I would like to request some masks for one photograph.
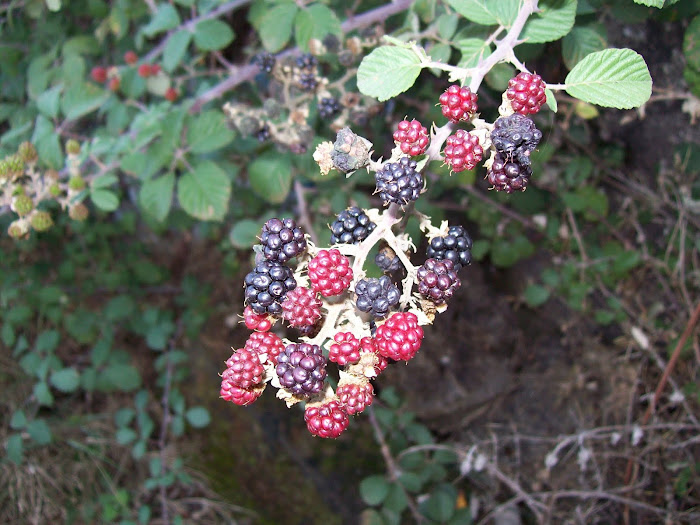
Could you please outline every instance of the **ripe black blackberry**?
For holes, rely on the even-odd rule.
[[[380,250],[375,257],[375,264],[385,273],[392,273],[397,271],[402,268],[402,264],[399,258],[392,249],[387,246]]]
[[[337,53],[340,49],[341,43],[337,36],[330,33],[323,38],[322,42],[326,48],[329,53]]]
[[[525,191],[532,173],[530,165],[521,164],[516,157],[509,161],[502,153],[497,153],[494,157],[493,164],[487,174],[487,178],[489,182],[496,191],[504,191],[509,194],[518,191]]]
[[[264,124],[256,133],[256,137],[259,142],[264,142],[270,139],[270,130],[268,125]]]
[[[494,127],[491,133],[491,140],[497,152],[504,154],[507,159],[516,159],[520,165],[527,166],[531,165],[530,154],[538,145],[542,137],[542,132],[537,129],[534,123],[530,118],[518,113],[506,117],[502,117],[496,120]]]
[[[353,206],[341,212],[330,228],[332,233],[330,239],[330,244],[342,243],[349,244],[356,244],[366,239],[376,226],[365,212],[357,206]]]
[[[291,269],[278,262],[264,260],[256,264],[255,268],[245,276],[245,295],[244,304],[251,307],[256,314],[270,314],[276,317],[281,317],[283,313],[281,303],[285,297],[287,292],[293,290],[297,285]]]
[[[301,73],[299,77],[298,84],[302,90],[310,92],[315,90],[319,83],[318,79],[315,73],[311,72],[312,73]]]
[[[449,226],[447,235],[443,237],[436,237],[431,240],[427,249],[427,257],[439,260],[450,260],[454,265],[455,272],[471,263],[471,256],[472,240],[463,226],[459,225]]]
[[[275,56],[267,52],[263,52],[258,54],[253,57],[252,62],[257,65],[262,72],[270,73],[274,67],[276,62]]]
[[[379,170],[375,173],[376,185],[376,192],[379,192],[381,199],[385,205],[389,202],[401,204],[407,204],[408,202],[417,200],[423,188],[423,177],[421,173],[416,170],[417,162],[406,156],[399,159],[399,161],[394,163],[387,163]]]
[[[457,272],[451,260],[438,260],[430,257],[417,271],[418,285],[418,289],[420,294],[438,305],[446,303],[461,283],[457,276]]]
[[[297,67],[300,69],[313,70],[318,64],[317,58],[309,53],[306,53],[296,58],[295,62]]]
[[[397,286],[393,284],[390,278],[386,275],[379,278],[373,278],[363,279],[358,282],[355,287],[355,292],[357,296],[356,306],[360,311],[367,312],[374,318],[383,318],[387,316],[390,308],[398,304],[401,294]]]
[[[299,255],[306,250],[307,244],[303,229],[297,225],[293,219],[289,218],[282,219],[274,218],[269,220],[264,224],[260,238],[263,248],[263,253],[266,259],[282,263],[286,262],[290,259]]]
[[[293,394],[304,396],[309,396],[321,391],[327,375],[326,366],[327,360],[319,346],[306,343],[293,343],[286,346],[283,352],[278,356],[275,370],[280,382],[281,386]]]
[[[341,111],[341,106],[339,102],[336,98],[332,97],[322,98],[318,103],[318,108],[319,114],[322,118],[327,119],[331,118]]]

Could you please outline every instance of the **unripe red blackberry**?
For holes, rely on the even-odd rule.
[[[379,278],[373,278],[363,279],[358,282],[355,287],[355,292],[357,296],[356,306],[360,311],[369,313],[372,317],[379,318],[383,318],[387,316],[390,308],[398,304],[401,294],[397,286],[393,284],[390,277],[385,275]]]
[[[360,342],[351,332],[338,332],[334,337],[334,344],[331,344],[329,351],[329,360],[343,366],[350,364],[354,364],[358,362],[360,358]]]
[[[539,75],[522,72],[509,81],[506,97],[511,101],[511,106],[515,112],[524,115],[537,113],[546,101],[546,85]]]
[[[283,312],[281,305],[286,293],[296,288],[296,282],[291,269],[277,262],[264,260],[257,264],[253,270],[245,276],[245,304],[250,306],[256,314],[270,314],[279,318]]]
[[[179,94],[178,90],[172,87],[170,87],[165,91],[164,96],[164,98],[169,101],[172,102],[176,101],[179,95]]]
[[[150,77],[152,74],[152,69],[150,64],[143,63],[145,64],[140,64],[138,67],[137,72],[140,77],[145,78]]]
[[[323,438],[338,438],[345,430],[349,424],[349,419],[345,410],[339,401],[334,400],[318,403],[310,403],[306,405],[304,417],[308,430],[312,435]]]
[[[322,303],[315,292],[309,288],[303,287],[298,287],[287,293],[285,298],[281,303],[283,310],[283,318],[288,322],[290,327],[305,327],[314,325],[321,317],[321,309]]]
[[[371,352],[376,355],[376,359],[374,366],[375,377],[388,367],[388,359],[379,353],[375,339],[371,337],[363,337],[360,342],[360,355],[362,360],[363,354]]]
[[[341,243],[350,244],[356,244],[366,239],[375,228],[376,224],[372,222],[367,214],[360,207],[354,206],[341,212],[330,227],[332,234],[329,240],[331,244]]]
[[[502,117],[496,120],[494,127],[490,135],[492,143],[497,152],[503,154],[506,160],[516,160],[518,164],[529,167],[531,163],[530,156],[531,152],[536,148],[542,138],[542,132],[537,129],[533,121],[528,117],[516,113],[507,117]]]
[[[253,332],[248,338],[245,344],[245,348],[256,353],[262,363],[269,362],[276,366],[279,355],[284,351],[284,344],[280,337],[273,333],[269,332]]]
[[[107,81],[107,68],[100,66],[94,66],[91,71],[91,78],[96,82],[102,84]]]
[[[367,407],[371,405],[374,397],[374,390],[367,378],[354,376],[348,374],[339,381],[336,391],[336,396],[348,415],[354,415],[363,412]]]
[[[309,396],[322,390],[327,375],[326,366],[327,362],[320,347],[307,343],[293,343],[286,346],[284,350],[278,357],[277,364],[275,370],[281,386],[293,394],[301,396]]]
[[[418,286],[419,293],[436,304],[442,304],[446,303],[461,284],[456,272],[452,261],[448,260],[439,261],[435,259],[430,258],[417,270]]]
[[[477,136],[466,131],[459,129],[455,134],[450,136],[446,139],[446,143],[444,151],[445,163],[450,166],[451,171],[458,172],[474,169],[483,157],[483,149],[480,144]]]
[[[227,368],[230,372],[229,377],[229,381],[233,384],[245,390],[261,383],[264,373],[264,369],[258,355],[255,351],[244,348],[235,351],[226,362]]]
[[[443,115],[453,122],[468,121],[478,110],[477,102],[478,98],[477,94],[472,92],[469,87],[461,87],[455,84],[449,87],[439,98]]]
[[[453,262],[455,270],[459,270],[462,267],[470,264],[472,258],[471,254],[472,240],[462,225],[454,225],[449,227],[447,235],[443,237],[434,237],[430,242],[427,251],[427,257],[439,260],[449,260]]]
[[[130,65],[135,64],[138,60],[138,55],[132,50],[130,50],[124,53],[124,60],[126,64]]]
[[[269,331],[275,319],[267,315],[256,314],[250,306],[246,306],[244,310],[244,321],[245,325],[248,329],[260,332],[265,332]]]
[[[493,189],[497,191],[504,191],[509,194],[518,191],[525,191],[532,173],[530,165],[522,165],[515,158],[509,162],[503,154],[497,153],[494,157],[493,164],[487,174],[487,178]]]
[[[376,191],[385,205],[391,202],[402,204],[417,200],[423,189],[424,184],[422,174],[416,170],[417,162],[407,157],[402,157],[399,161],[394,163],[388,162],[379,170],[375,173],[376,187]]]
[[[264,224],[260,238],[263,248],[263,252],[266,259],[282,263],[303,253],[308,248],[303,229],[297,225],[293,219],[289,218],[280,219],[274,218],[269,220]]]
[[[404,120],[399,123],[396,130],[393,134],[393,138],[395,142],[400,148],[403,153],[412,156],[422,155],[427,149],[429,142],[428,130],[418,120],[414,119],[412,121]]]
[[[353,273],[348,259],[336,249],[321,249],[315,257],[310,260],[308,264],[308,275],[312,288],[326,297],[337,295],[343,293],[349,286],[352,281]]]
[[[119,90],[121,81],[119,76],[114,76],[109,79],[108,85],[108,89],[111,91],[115,92]]]
[[[265,388],[266,383],[262,383],[249,389],[243,389],[236,385],[231,381],[232,371],[227,369],[222,373],[222,378],[220,392],[220,397],[225,400],[241,406],[245,406],[250,404],[256,400],[261,395]]]
[[[386,322],[378,327],[374,338],[378,353],[387,358],[397,360],[411,360],[420,347],[423,337],[423,330],[418,324],[418,320],[416,315],[410,312],[398,312],[391,315]]]

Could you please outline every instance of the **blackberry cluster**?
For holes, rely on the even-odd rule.
[[[283,313],[281,303],[285,297],[286,293],[294,289],[297,285],[291,269],[278,262],[264,260],[258,263],[252,271],[245,276],[245,305],[250,306],[256,314],[270,314],[279,318]]]
[[[268,125],[264,124],[256,133],[256,137],[259,142],[264,142],[270,139],[270,130]]]
[[[311,92],[315,90],[319,82],[317,76],[313,71],[309,73],[301,73],[299,77],[298,84],[301,89],[305,91]]]
[[[354,206],[341,212],[330,227],[332,233],[330,239],[330,244],[342,243],[349,244],[356,244],[366,239],[375,228],[376,224],[372,222],[367,214],[360,207]]]
[[[269,53],[264,52],[258,54],[254,56],[252,62],[257,65],[262,72],[270,73],[274,67],[276,62],[275,56]]]
[[[286,346],[285,350],[278,357],[275,370],[281,385],[293,394],[297,395],[308,396],[321,391],[327,375],[326,366],[327,361],[320,347],[307,343],[293,343]]]
[[[416,170],[417,162],[407,157],[402,157],[398,162],[392,163],[387,163],[379,170],[375,173],[376,185],[376,191],[380,193],[380,198],[385,205],[389,202],[401,204],[407,204],[408,202],[417,200],[423,188],[423,177],[421,173]]]
[[[463,226],[459,225],[449,227],[447,236],[441,237],[435,237],[430,242],[427,251],[427,257],[439,260],[448,260],[453,262],[455,272],[471,263],[471,256],[472,240]]]
[[[403,266],[399,258],[390,247],[386,247],[381,249],[375,257],[375,263],[384,273],[390,273],[398,271]]]
[[[283,263],[303,253],[307,249],[307,244],[304,233],[301,227],[298,227],[293,219],[288,218],[282,219],[274,218],[269,220],[264,224],[260,238],[263,248],[263,252],[266,259]]]
[[[326,97],[328,98],[323,98],[319,101],[318,106],[319,115],[325,119],[329,119],[333,117],[341,111],[341,106],[339,102],[336,98],[332,97]]]
[[[496,191],[504,191],[509,194],[518,191],[525,191],[532,173],[531,165],[519,163],[515,158],[511,161],[501,153],[497,153],[494,157],[493,164],[487,174],[487,179]]]
[[[531,166],[530,154],[538,145],[542,137],[542,132],[537,129],[534,123],[530,118],[518,113],[506,117],[502,117],[496,120],[494,127],[491,133],[491,140],[497,152],[503,154],[507,159],[518,163],[523,166]]]
[[[318,64],[317,58],[309,53],[305,53],[298,57],[297,57],[295,62],[297,67],[300,69],[313,70]]]
[[[438,305],[446,303],[452,296],[455,291],[461,284],[453,264],[452,260],[439,260],[430,258],[417,270],[418,288],[420,294]]]
[[[374,318],[383,318],[387,316],[390,308],[398,304],[401,294],[397,286],[392,283],[391,279],[387,276],[383,276],[379,278],[373,278],[363,279],[358,282],[355,287],[355,292],[357,296],[356,306],[360,311],[367,312]]]

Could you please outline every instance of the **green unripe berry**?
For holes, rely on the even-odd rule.
[[[8,174],[9,178],[13,179],[21,176],[24,172],[25,164],[22,158],[18,155],[13,155],[6,158]]]
[[[28,233],[28,223],[24,220],[17,220],[12,222],[8,228],[8,235],[14,239],[18,239],[22,237]]]
[[[89,211],[87,207],[84,203],[77,203],[69,208],[69,215],[71,219],[78,221],[83,221],[87,219],[89,215]]]
[[[44,211],[37,211],[30,217],[31,225],[35,231],[40,232],[46,231],[53,225],[53,221],[51,216],[48,212]]]
[[[21,143],[18,149],[18,154],[25,163],[30,164],[34,164],[38,160],[38,156],[37,151],[35,147],[32,143],[26,141]]]
[[[71,190],[78,191],[82,191],[86,186],[85,180],[81,176],[77,175],[69,179],[68,185]]]
[[[60,184],[54,183],[48,188],[49,194],[53,197],[59,197],[61,194],[61,189],[59,185]]]
[[[11,209],[21,217],[28,215],[34,208],[34,203],[32,198],[24,194],[21,194],[14,197],[11,204]]]
[[[69,139],[66,143],[65,147],[66,151],[67,154],[72,155],[77,155],[80,153],[81,147],[79,142],[73,139]]]
[[[59,178],[59,174],[56,170],[52,169],[47,169],[44,174],[45,178],[50,180],[57,181]]]

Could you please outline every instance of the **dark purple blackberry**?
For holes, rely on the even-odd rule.
[[[504,191],[509,194],[518,191],[525,191],[532,173],[531,166],[522,164],[515,158],[510,161],[501,153],[497,153],[494,158],[493,164],[487,174],[487,179],[496,191]]]
[[[298,57],[297,57],[295,62],[297,67],[300,69],[313,70],[318,64],[317,58],[309,53],[305,53]]]
[[[502,153],[509,160],[515,159],[520,165],[527,166],[531,165],[530,154],[538,145],[542,137],[542,132],[537,129],[534,123],[530,118],[518,113],[506,117],[502,117],[496,120],[494,127],[491,133],[491,139],[494,146],[498,153]]]
[[[326,48],[329,53],[336,53],[340,50],[341,43],[337,36],[330,33],[323,38],[322,42]]]
[[[304,73],[300,74],[298,82],[299,86],[302,90],[311,92],[315,90],[318,85],[318,79],[315,73],[311,72],[312,73]]]
[[[372,222],[364,211],[358,207],[353,206],[340,213],[335,221],[330,227],[332,234],[330,238],[330,244],[342,243],[349,244],[356,244],[366,239],[375,228],[376,224]]]
[[[278,262],[264,260],[258,263],[252,271],[245,276],[245,295],[244,304],[251,307],[256,314],[270,314],[276,317],[281,317],[283,313],[281,303],[285,297],[287,292],[293,290],[297,285],[291,269]]]
[[[338,100],[332,96],[328,98],[323,98],[319,101],[318,106],[319,115],[326,120],[331,118],[341,111],[341,106]]]
[[[382,248],[375,257],[375,264],[385,273],[390,273],[395,272],[402,268],[402,264],[399,258],[390,247]]]
[[[356,306],[361,311],[370,313],[371,317],[382,318],[387,316],[390,308],[398,304],[401,294],[397,286],[392,283],[391,279],[387,276],[383,276],[379,278],[373,278],[363,279],[358,282],[355,287],[355,292],[357,296]]]
[[[423,188],[423,177],[421,173],[416,170],[417,163],[408,156],[400,158],[399,162],[391,163],[387,163],[379,170],[375,173],[376,185],[376,192],[379,192],[380,198],[385,205],[389,202],[403,204],[417,200]]]
[[[256,132],[256,137],[259,142],[264,142],[270,139],[270,132],[269,127],[266,123]]]
[[[293,394],[304,396],[309,396],[322,390],[327,375],[326,368],[327,360],[319,346],[306,343],[293,343],[286,346],[284,350],[278,357],[275,371],[279,379],[281,386]]]
[[[453,263],[451,260],[438,260],[430,257],[417,271],[418,285],[419,293],[436,304],[444,304],[452,296],[454,292],[461,284]]]
[[[471,263],[471,256],[472,240],[463,226],[459,225],[449,227],[447,236],[441,237],[435,237],[430,242],[427,251],[427,257],[439,260],[451,260],[456,271]]]
[[[303,229],[297,225],[293,219],[288,218],[282,219],[274,218],[269,220],[264,224],[260,238],[263,248],[263,252],[266,259],[283,263],[287,262],[288,260],[301,254],[306,250],[307,244]]]
[[[276,60],[275,56],[269,53],[264,52],[258,54],[253,57],[252,62],[259,66],[260,70],[265,72],[270,73],[274,67]]]

